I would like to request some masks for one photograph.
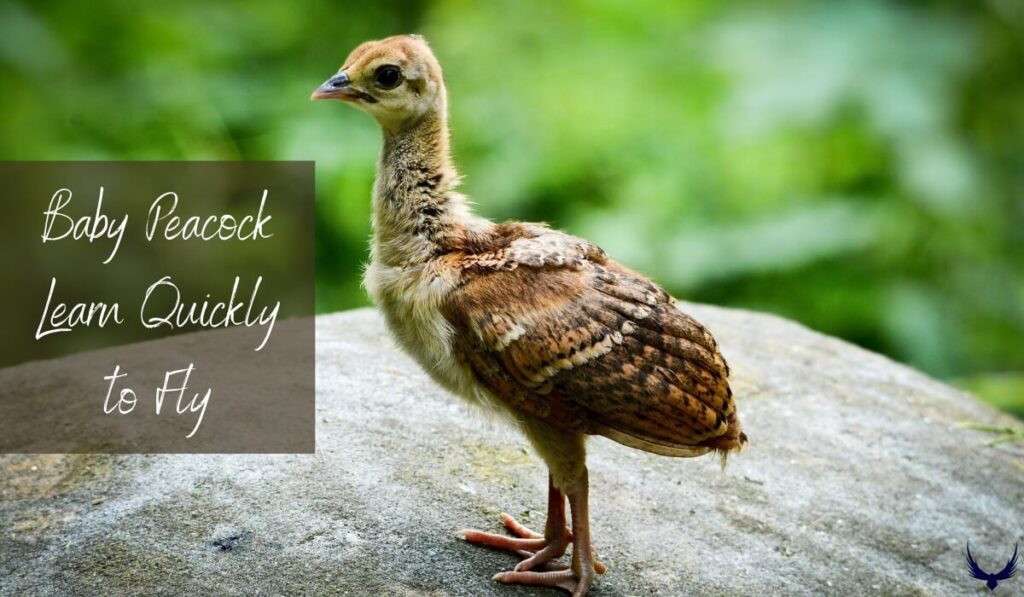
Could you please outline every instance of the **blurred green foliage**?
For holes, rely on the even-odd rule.
[[[468,193],[487,217],[543,220],[596,241],[624,263],[648,274],[682,298],[779,313],[949,379],[956,379],[1011,412],[1024,413],[1024,2],[982,1],[721,3],[708,0],[681,2],[378,2],[294,1],[140,4],[114,0],[0,3],[0,83],[3,87],[1,157],[8,159],[299,159],[317,161],[318,311],[331,311],[367,304],[358,282],[369,233],[369,196],[380,139],[369,117],[341,105],[307,102],[308,94],[363,40],[411,30],[427,35],[442,61],[450,89],[454,145]]]

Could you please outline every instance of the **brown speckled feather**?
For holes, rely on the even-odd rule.
[[[462,256],[463,278],[443,308],[456,333],[455,351],[488,390],[518,413],[540,417],[562,427],[605,436],[631,446],[663,454],[685,456],[738,449],[746,440],[737,418],[727,378],[729,370],[710,333],[693,319],[677,310],[671,297],[645,278],[608,259],[601,250],[586,241],[533,224],[503,230],[501,240],[493,239],[496,248]]]

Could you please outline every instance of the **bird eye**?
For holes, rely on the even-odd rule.
[[[395,89],[402,81],[402,76],[400,70],[395,66],[387,65],[379,68],[374,75],[374,79],[377,86],[382,89]]]

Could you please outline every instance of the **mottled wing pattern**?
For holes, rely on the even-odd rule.
[[[603,263],[607,257],[600,248],[587,241],[548,228],[540,224],[524,225],[519,236],[500,249],[465,256],[462,261],[463,267],[470,271],[483,272],[490,270],[500,270],[511,271],[520,267],[531,268],[564,267],[577,270],[590,261]]]
[[[447,313],[460,336],[456,344],[459,355],[493,394],[516,410],[646,450],[671,455],[696,455],[712,449],[737,449],[746,439],[741,431],[727,380],[728,368],[708,330],[676,309],[672,298],[648,280],[607,259],[600,250],[585,241],[549,230],[536,238],[517,239],[498,252],[468,260],[466,280],[453,295]]]

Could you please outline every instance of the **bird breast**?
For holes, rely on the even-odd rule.
[[[411,355],[435,381],[456,395],[483,406],[495,407],[495,401],[476,383],[470,370],[457,358],[453,349],[454,331],[440,308],[458,283],[459,269],[439,260],[408,266],[389,265],[373,259],[367,268],[364,277],[364,284],[370,296],[383,313],[389,330],[405,353]]]

